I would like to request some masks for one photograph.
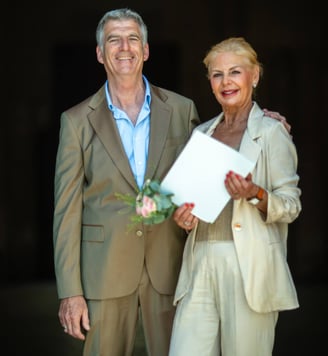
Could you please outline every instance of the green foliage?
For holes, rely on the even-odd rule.
[[[136,198],[131,196],[118,193],[114,194],[117,198],[123,201],[128,205],[132,207],[136,210],[136,215],[132,216],[131,220],[133,224],[139,223],[143,223],[147,225],[157,224],[161,223],[171,216],[177,207],[172,201],[173,194],[165,193],[161,191],[160,181],[147,179],[144,184],[144,185],[138,194]],[[150,198],[146,201],[150,206],[146,206],[145,197]]]

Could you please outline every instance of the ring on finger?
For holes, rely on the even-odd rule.
[[[189,226],[192,224],[188,221],[184,221],[183,225],[184,224],[185,226]]]

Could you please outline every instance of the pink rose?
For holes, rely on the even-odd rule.
[[[152,212],[156,212],[156,205],[155,201],[151,198],[147,196],[143,196],[142,201],[142,205],[137,205],[136,208],[136,213],[146,218],[150,216]]]

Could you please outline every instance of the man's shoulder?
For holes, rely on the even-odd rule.
[[[153,96],[154,95],[156,95],[165,101],[168,100],[182,101],[187,102],[193,101],[192,99],[184,95],[172,90],[157,86],[151,84],[151,88]]]

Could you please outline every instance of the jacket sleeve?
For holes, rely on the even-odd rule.
[[[264,182],[264,188],[266,188],[268,193],[268,206],[266,219],[266,223],[272,223],[276,222],[283,223],[291,223],[298,217],[301,211],[301,203],[300,199],[301,191],[298,186],[299,180],[299,176],[297,173],[298,158],[296,148],[289,134],[281,124],[276,124],[271,126],[270,130],[265,130],[264,145],[263,159],[258,162],[261,166],[256,170],[261,177],[254,177],[254,181],[259,182],[260,186]]]
[[[59,142],[56,161],[54,184],[54,212],[53,233],[54,253],[55,271],[57,282],[58,296],[61,298],[83,294],[81,282],[80,269],[80,258],[82,207],[82,192],[84,181],[83,160],[81,146],[77,135],[73,125],[68,116],[64,113],[61,117],[61,124]]]

